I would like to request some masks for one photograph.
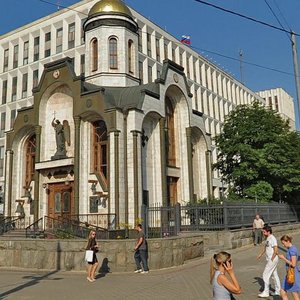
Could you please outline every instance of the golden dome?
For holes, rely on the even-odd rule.
[[[120,13],[125,14],[131,17],[132,17],[132,15],[128,7],[120,0],[102,0],[93,5],[89,12],[89,17],[96,14],[103,13],[110,13],[108,12],[116,13]]]

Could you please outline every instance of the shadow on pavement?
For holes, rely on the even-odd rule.
[[[109,263],[108,258],[104,258],[100,267],[97,275],[96,278],[97,279],[105,277],[107,273],[110,273],[110,268],[108,264]]]
[[[54,271],[48,273],[40,276],[35,275],[29,276],[25,276],[22,278],[26,279],[30,279],[29,281],[20,285],[5,292],[1,294],[0,295],[0,299],[5,299],[5,296],[7,296],[14,293],[29,287],[33,286],[37,284],[41,281],[58,272],[58,270],[54,270]],[[60,280],[63,278],[53,278],[55,279],[50,279],[53,280]]]

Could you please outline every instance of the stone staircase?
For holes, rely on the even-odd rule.
[[[14,229],[6,232],[2,235],[0,235],[0,239],[7,239],[11,240],[16,239],[25,239],[26,237],[26,230],[24,229]]]

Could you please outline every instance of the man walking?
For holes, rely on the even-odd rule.
[[[262,229],[264,225],[264,221],[261,219],[259,214],[256,214],[255,218],[253,222],[254,241],[254,245],[260,244],[262,241]]]
[[[138,273],[145,274],[149,273],[148,262],[147,264],[148,257],[147,248],[147,244],[144,233],[142,229],[142,225],[138,224],[136,227],[137,233],[138,231],[137,241],[134,249],[135,253],[134,252],[134,257],[136,264],[136,268],[135,273]],[[142,264],[143,270],[141,267],[141,262]]]
[[[275,285],[275,294],[273,295],[280,295],[280,282],[277,271],[278,260],[278,246],[277,241],[275,237],[272,233],[272,228],[269,226],[265,225],[262,231],[264,236],[267,238],[265,246],[263,250],[257,257],[257,260],[261,258],[263,254],[266,254],[266,258],[267,262],[263,273],[264,288],[263,292],[258,295],[258,297],[263,298],[269,297],[269,291],[270,279],[271,275],[274,279]]]

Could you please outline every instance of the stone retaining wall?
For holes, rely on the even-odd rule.
[[[86,270],[86,264],[84,260],[86,241],[82,240],[47,240],[25,239],[23,240],[0,240],[0,267],[9,267],[52,270],[71,270],[82,271]],[[203,256],[204,252],[202,235],[197,232],[192,235],[187,237],[173,237],[162,239],[154,239],[148,240],[149,250],[149,267],[152,269],[157,269],[181,265],[187,260]],[[100,247],[100,251],[97,255],[100,266],[100,272],[112,272],[133,271],[135,267],[133,255],[135,240],[97,240]]]
[[[82,240],[41,240],[35,239],[13,240],[0,240],[0,267],[7,267],[52,270],[68,270],[84,271],[86,264],[84,260],[86,241]],[[149,263],[150,269],[158,269],[181,265],[186,261],[190,259],[202,257],[212,251],[217,252],[224,249],[233,249],[248,245],[253,243],[252,232],[251,228],[242,230],[220,231],[197,233],[183,233],[178,237],[172,237],[161,239],[154,239],[148,240],[149,250]],[[135,244],[135,240],[99,240],[100,252],[97,254],[100,265],[100,272],[116,272],[131,271],[135,269],[133,254],[133,249]],[[284,234],[288,234],[292,235],[300,232],[300,223],[291,223],[293,224],[276,225],[272,226],[274,235],[279,239]]]

